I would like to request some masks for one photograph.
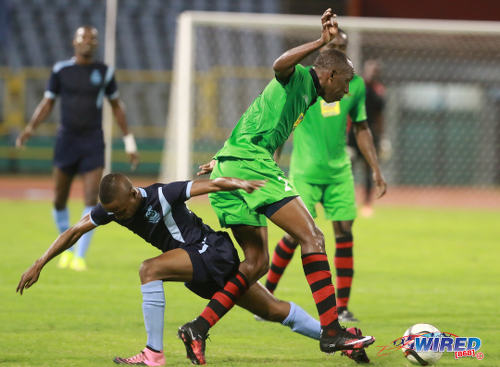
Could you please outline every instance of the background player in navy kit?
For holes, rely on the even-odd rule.
[[[54,218],[60,234],[69,228],[69,215],[67,203],[71,185],[75,174],[81,174],[84,187],[84,217],[97,203],[98,189],[104,166],[104,141],[101,123],[104,94],[108,97],[116,120],[124,136],[125,147],[134,169],[138,162],[137,149],[133,135],[129,133],[123,104],[120,100],[114,74],[114,69],[94,60],[94,56],[97,46],[97,31],[94,27],[84,26],[78,28],[73,39],[75,54],[72,59],[56,63],[53,68],[44,97],[36,109],[29,123],[16,140],[16,146],[21,147],[29,138],[35,129],[52,111],[57,96],[61,96],[61,123],[58,130],[54,153],[54,167],[53,174],[55,182]],[[60,258],[59,267],[70,267],[75,270],[86,270],[86,264],[84,258],[92,236],[91,231],[80,239],[74,256],[72,251],[68,251]]]
[[[165,357],[163,353],[163,329],[165,301],[162,281],[185,281],[187,287],[200,296],[210,298],[217,291],[223,288],[228,278],[233,277],[239,266],[239,258],[232,242],[226,232],[215,232],[193,213],[188,210],[184,202],[191,197],[212,192],[242,189],[249,193],[264,185],[265,181],[247,181],[234,178],[221,177],[214,180],[202,180],[156,184],[143,188],[136,188],[123,174],[110,174],[105,176],[101,182],[99,194],[101,203],[75,225],[60,235],[41,258],[36,261],[22,276],[17,289],[21,294],[38,280],[41,270],[50,260],[69,247],[81,236],[96,227],[114,221],[126,227],[162,251],[161,255],[143,262],[140,271],[144,318],[148,339],[146,348],[138,354],[129,358],[114,358],[117,364],[160,366],[165,364]],[[297,332],[318,340],[321,329],[320,324],[297,305],[276,299],[259,283],[255,283],[238,301],[238,305],[268,320],[279,322]],[[197,359],[193,356],[189,356],[192,361]],[[204,349],[204,343],[197,346]]]

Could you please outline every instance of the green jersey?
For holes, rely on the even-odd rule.
[[[338,102],[328,103],[320,98],[307,112],[302,123],[294,132],[294,141],[290,169],[290,177],[297,177],[307,182],[321,184],[328,183],[345,175],[350,174],[351,162],[346,150],[346,126],[349,115],[353,123],[361,122],[366,120],[365,95],[365,85],[363,79],[356,74],[349,84],[349,92]]]
[[[296,65],[295,69],[286,82],[281,82],[275,78],[269,83],[263,91],[253,102],[241,118],[233,130],[231,135],[222,148],[214,157],[233,157],[251,159],[269,159],[277,148],[285,142],[294,128],[302,122],[306,110],[316,101],[320,87],[318,78],[314,70],[306,68],[301,65]]]

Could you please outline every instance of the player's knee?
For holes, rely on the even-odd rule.
[[[256,279],[259,279],[267,274],[269,270],[269,257],[259,264],[258,273],[258,278]]]
[[[336,222],[334,227],[335,229],[335,237],[338,238],[349,236],[352,236],[352,221],[343,221],[341,222]]]
[[[143,284],[156,280],[158,280],[157,277],[157,270],[154,262],[152,258],[147,260],[143,261],[139,270],[139,274],[142,285]]]
[[[316,225],[314,229],[308,238],[300,245],[306,250],[305,252],[325,252],[324,236],[322,232]]]
[[[242,265],[241,271],[247,276],[249,282],[251,285],[267,273],[269,269],[269,257],[266,253],[261,256],[250,258],[246,258]]]
[[[290,235],[291,234],[285,233],[285,235],[283,237],[287,242],[296,248],[297,244],[298,246],[299,241]]]

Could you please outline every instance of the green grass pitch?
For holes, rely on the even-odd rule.
[[[386,356],[377,356],[378,346],[388,345],[403,334],[406,328],[416,323],[431,323],[441,329],[461,336],[480,337],[485,358],[481,360],[466,358],[455,361],[451,353],[446,353],[438,364],[442,366],[500,366],[500,353],[498,349],[500,276],[500,213],[491,211],[401,208],[383,207],[378,209],[373,219],[358,219],[355,225],[355,272],[350,308],[361,321],[358,325],[364,332],[377,338],[376,343],[367,350],[374,366],[410,366],[398,350]],[[125,228],[111,224],[97,230],[88,254],[89,271],[81,273],[57,269],[54,261],[45,268],[38,282],[21,297],[14,292],[23,271],[43,253],[56,236],[49,201],[16,201],[0,200],[1,244],[0,291],[0,367],[113,366],[112,359],[115,355],[127,357],[141,350],[146,341],[142,317],[138,270],[142,261],[159,253]],[[353,362],[338,354],[331,356],[320,354],[318,343],[294,333],[279,324],[255,322],[251,313],[235,308],[212,330],[207,346],[207,363],[217,366],[354,366]],[[189,366],[183,346],[176,336],[177,327],[198,315],[207,302],[188,292],[182,284],[167,283],[165,287],[166,295],[165,350],[168,366]],[[277,290],[277,297],[295,302],[316,317],[316,310],[297,255],[292,262]],[[206,200],[190,202],[190,207],[215,228],[219,228]],[[329,223],[320,218],[318,222],[325,233],[329,258],[333,256],[332,230]],[[276,227],[270,227],[270,251],[282,234]],[[82,209],[79,202],[72,202],[70,207],[74,223]]]

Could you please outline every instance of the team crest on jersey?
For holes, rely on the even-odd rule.
[[[151,207],[153,206],[149,206],[146,211],[145,218],[149,221],[147,222],[154,223],[152,224],[158,223],[161,218],[160,214]]]
[[[328,103],[323,100],[321,100],[321,105],[320,103],[321,109],[321,113],[323,117],[325,117],[336,116],[340,114],[340,103],[337,101],[332,103]]]
[[[94,69],[91,74],[90,76],[90,80],[93,85],[97,86],[101,84],[102,82],[102,77],[100,73],[97,69]]]
[[[294,129],[303,121],[304,117],[304,113],[301,113],[295,122],[293,126],[293,130]]]

